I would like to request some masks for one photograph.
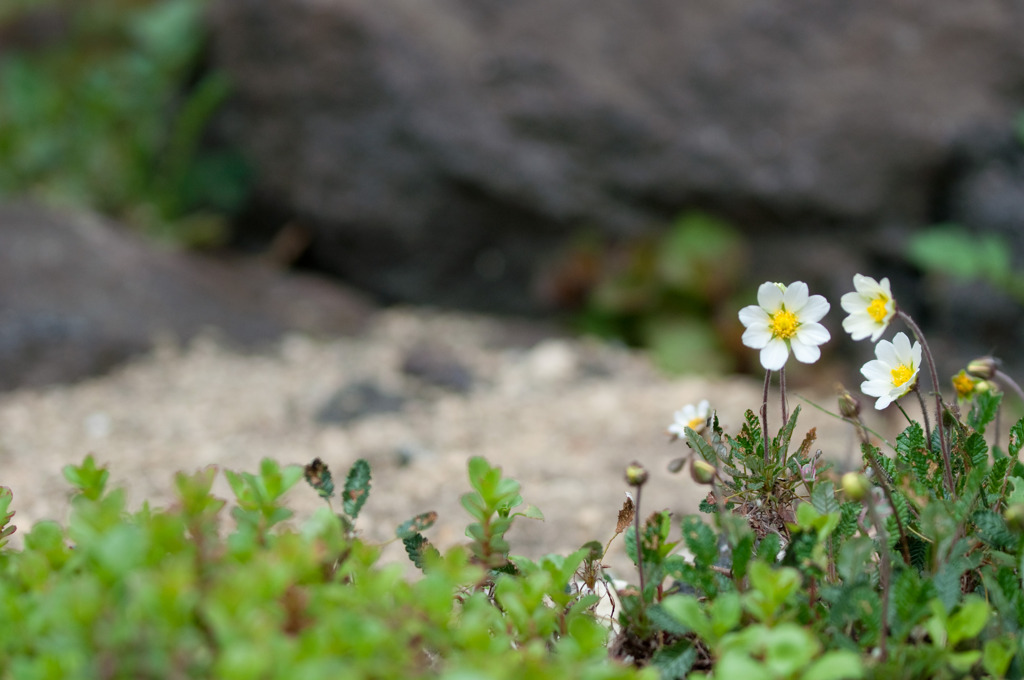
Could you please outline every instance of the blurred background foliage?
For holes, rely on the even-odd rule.
[[[228,218],[241,207],[249,188],[250,174],[241,156],[228,149],[217,149],[207,130],[212,115],[230,92],[225,77],[202,69],[205,38],[201,18],[205,0],[4,0],[0,14],[0,198],[28,196],[50,204],[95,210],[139,228],[158,240],[193,247],[217,244],[226,238]]]
[[[575,321],[578,331],[606,338],[620,339],[631,345],[648,348],[659,367],[671,373],[725,373],[736,369],[736,325],[733,311],[738,303],[737,295],[746,283],[745,272],[749,257],[744,238],[731,224],[706,213],[689,211],[657,233],[616,248],[603,243],[581,246],[597,264],[598,274]]]

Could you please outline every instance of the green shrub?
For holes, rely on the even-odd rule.
[[[106,489],[107,473],[90,458],[64,472],[76,490],[67,527],[48,521],[39,523],[25,536],[23,551],[0,550],[0,678],[186,677],[249,678],[640,678],[635,670],[607,658],[608,628],[589,613],[597,597],[573,593],[567,586],[588,551],[533,561],[509,558],[503,536],[520,502],[517,484],[479,458],[469,462],[473,491],[463,500],[474,516],[469,545],[440,553],[421,536],[434,520],[429,512],[398,527],[398,537],[419,537],[418,561],[425,572],[421,579],[407,579],[403,566],[379,564],[380,549],[357,538],[353,524],[369,491],[369,467],[362,460],[355,465],[342,492],[344,511],[338,514],[324,506],[297,530],[285,525],[292,513],[282,505],[283,494],[303,477],[304,469],[263,460],[258,473],[225,473],[236,498],[230,512],[235,527],[225,534],[220,526],[227,503],[209,494],[217,469],[176,475],[178,500],[171,508],[126,512],[124,492]],[[328,499],[334,495],[329,469],[318,461],[305,469],[307,479]],[[9,523],[10,491],[0,492],[0,518]]]
[[[200,70],[204,39],[201,21],[205,0],[46,0],[42,2],[15,2],[0,11],[0,28],[41,25],[50,26],[55,33],[40,44],[4,45],[0,72],[0,197],[32,196],[47,202],[90,208],[133,224],[155,237],[189,245],[207,244],[223,236],[225,217],[239,209],[248,189],[248,171],[238,154],[205,148],[202,141],[209,118],[230,92],[225,76]]]

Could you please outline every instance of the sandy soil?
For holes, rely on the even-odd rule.
[[[458,500],[468,489],[465,465],[469,456],[484,455],[521,483],[524,500],[542,509],[546,521],[519,520],[510,535],[514,553],[535,557],[551,551],[571,551],[590,539],[609,540],[626,490],[623,468],[635,458],[652,472],[642,512],[666,508],[678,513],[694,511],[703,492],[684,474],[668,474],[666,464],[686,449],[681,442],[670,443],[665,431],[675,409],[707,398],[728,428],[735,430],[745,409],[759,407],[761,384],[745,378],[665,378],[636,353],[583,340],[516,338],[515,326],[494,319],[426,310],[398,309],[379,312],[367,333],[357,338],[316,339],[292,335],[267,352],[244,355],[208,337],[183,348],[167,346],[106,376],[73,385],[0,395],[0,483],[14,489],[15,522],[24,530],[42,518],[66,519],[68,488],[61,469],[91,453],[111,470],[112,484],[126,487],[133,508],[146,499],[158,507],[173,502],[173,472],[211,466],[254,472],[263,456],[302,465],[319,456],[340,480],[356,458],[367,458],[373,470],[373,491],[357,524],[368,540],[387,542],[397,524],[423,511],[437,510],[440,522],[426,534],[442,548],[462,541],[467,517]],[[472,384],[464,393],[437,385],[401,370],[404,362],[427,351],[468,370]],[[321,414],[340,389],[351,397],[365,386],[401,405],[400,410],[329,419]],[[844,461],[853,447],[851,434],[842,424],[812,408],[805,408],[800,433],[815,425],[826,457]],[[323,501],[302,482],[288,494],[298,522]],[[620,572],[627,568],[620,537],[605,561]],[[804,395],[831,408],[831,394]],[[388,546],[387,559],[402,557],[401,544]],[[215,492],[231,496],[221,475]]]

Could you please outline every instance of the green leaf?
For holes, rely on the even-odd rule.
[[[401,538],[410,561],[418,568],[424,570],[429,554],[439,558],[440,555],[436,548],[421,534],[416,533]]]
[[[718,538],[714,531],[697,516],[689,515],[683,518],[681,524],[682,535],[687,547],[694,556],[694,563],[697,569],[707,569],[718,562],[719,557]]]
[[[1010,532],[1002,515],[985,508],[975,513],[972,520],[981,538],[992,547],[1001,550],[1008,548],[1016,542],[1015,536]]]
[[[349,471],[345,482],[343,494],[343,510],[353,520],[357,518],[360,511],[368,498],[371,487],[371,471],[368,462],[363,459],[359,459],[352,466]]]
[[[861,657],[852,651],[839,650],[827,652],[819,658],[813,661],[801,675],[801,680],[843,680],[861,678],[865,676],[865,671]]]
[[[698,649],[688,640],[684,639],[670,645],[659,647],[651,659],[651,664],[659,670],[662,678],[685,678],[698,658]]]
[[[331,473],[328,466],[318,457],[304,468],[304,475],[307,482],[322,498],[329,499],[335,494],[335,488]]]
[[[840,505],[835,496],[835,491],[833,482],[829,481],[822,481],[815,484],[810,498],[812,506],[822,515],[832,513],[836,513],[840,511]]]
[[[969,426],[978,432],[984,434],[986,428],[995,418],[1002,400],[1002,393],[990,392],[982,392],[976,395],[970,412],[967,418],[967,422]]]
[[[961,641],[972,639],[978,636],[984,628],[990,611],[987,603],[979,597],[974,595],[967,595],[960,608],[949,617],[946,627],[950,649],[956,647]]]
[[[1006,637],[987,640],[984,645],[982,656],[982,665],[986,672],[996,678],[1004,678],[1016,651],[1016,644],[1012,637]]]
[[[105,467],[97,467],[93,455],[89,454],[85,458],[80,466],[68,465],[63,468],[63,474],[66,480],[75,487],[79,493],[91,500],[96,500],[102,496],[110,474]]]
[[[703,610],[699,601],[694,596],[682,594],[674,594],[664,598],[660,604],[660,610],[687,631],[692,631],[702,638],[709,641],[714,639],[714,630],[708,616]]]
[[[716,452],[712,446],[708,443],[702,435],[698,433],[690,427],[685,427],[685,438],[687,443],[706,461],[713,465],[717,465],[718,459]]]
[[[428,511],[420,514],[404,522],[396,528],[396,537],[403,540],[413,535],[428,529],[436,522],[438,516],[436,511]]]

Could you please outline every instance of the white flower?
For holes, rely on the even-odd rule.
[[[688,427],[698,433],[702,432],[706,425],[707,420],[710,414],[710,406],[708,400],[702,400],[695,406],[691,404],[687,404],[681,409],[675,412],[673,416],[674,421],[668,428],[668,432],[673,435],[680,438],[685,437],[685,429]]]
[[[921,364],[922,350],[920,343],[915,341],[912,346],[906,333],[901,332],[896,334],[892,342],[881,340],[876,346],[875,351],[877,359],[867,362],[860,371],[868,379],[861,384],[861,389],[865,394],[877,398],[875,408],[880,410],[885,408],[894,401],[908,393],[915,385]]]
[[[809,296],[806,283],[798,281],[787,285],[769,282],[762,284],[758,290],[758,305],[745,306],[739,313],[739,319],[746,328],[742,338],[744,345],[760,350],[760,362],[766,370],[780,370],[787,361],[790,348],[798,361],[805,363],[814,363],[820,356],[819,346],[830,339],[829,331],[819,323],[831,307],[822,295]]]
[[[842,322],[844,330],[850,334],[853,340],[859,340],[871,336],[871,342],[877,341],[888,325],[896,311],[895,303],[888,278],[884,278],[879,282],[874,279],[857,273],[853,278],[855,292],[845,293],[841,299],[841,306],[849,315]]]

